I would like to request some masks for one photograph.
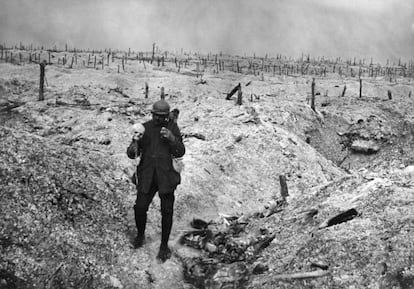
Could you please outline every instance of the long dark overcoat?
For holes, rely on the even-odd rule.
[[[173,193],[177,186],[181,181],[180,175],[173,167],[172,159],[182,157],[185,153],[185,147],[182,141],[182,137],[179,129],[177,125],[174,121],[169,121],[166,126],[173,134],[175,138],[173,142],[161,137],[160,131],[163,126],[157,125],[151,120],[144,123],[145,131],[143,137],[138,141],[132,141],[127,150],[127,154],[129,158],[134,159],[141,155],[140,161],[137,167],[137,180],[138,178],[137,188],[138,192],[148,193],[153,179],[153,174],[156,174],[158,183],[159,194]]]

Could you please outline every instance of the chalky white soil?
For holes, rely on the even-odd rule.
[[[277,234],[271,244],[261,252],[260,262],[269,268],[262,275],[249,275],[248,288],[378,288],[380,283],[393,282],[397,288],[414,288],[414,141],[414,97],[408,98],[409,92],[414,90],[413,79],[364,79],[363,97],[359,99],[359,81],[355,78],[341,78],[337,75],[316,78],[316,112],[312,111],[308,102],[312,78],[308,76],[276,76],[264,73],[265,77],[207,70],[203,75],[204,85],[194,73],[195,65],[177,71],[173,62],[161,67],[130,60],[119,74],[117,59],[103,70],[76,66],[72,69],[50,64],[46,68],[47,83],[44,101],[37,101],[39,69],[37,64],[12,65],[8,63],[0,63],[0,128],[2,133],[0,163],[2,177],[8,176],[8,181],[0,181],[1,198],[0,213],[3,226],[0,230],[0,268],[31,284],[46,288],[58,287],[56,278],[75,280],[85,272],[80,269],[71,275],[65,271],[80,263],[91,270],[95,288],[193,288],[183,278],[181,258],[202,254],[178,245],[177,240],[194,217],[220,222],[222,215],[241,216],[263,211],[266,205],[280,198],[279,175],[286,175],[289,193],[284,210],[266,218],[253,218],[246,228],[247,232],[253,234],[261,228]],[[135,199],[135,189],[129,179],[138,161],[127,159],[126,150],[132,137],[131,124],[148,120],[152,103],[159,99],[160,87],[165,87],[166,99],[172,107],[180,110],[178,124],[183,134],[187,152],[183,160],[182,184],[177,188],[174,223],[170,244],[176,254],[162,265],[155,261],[161,233],[158,197],[151,206],[147,228],[147,242],[142,249],[134,250],[130,244],[135,232],[132,206]],[[106,201],[101,207],[88,202],[88,209],[76,210],[73,223],[66,221],[49,228],[50,240],[65,239],[68,258],[39,253],[39,245],[49,243],[29,241],[49,237],[30,231],[22,237],[20,228],[33,226],[48,227],[47,214],[35,199],[13,195],[31,184],[26,181],[17,181],[12,174],[33,175],[32,180],[46,179],[53,183],[52,170],[30,172],[30,157],[24,148],[34,146],[29,151],[43,151],[42,158],[52,166],[60,157],[47,159],[49,150],[68,153],[68,172],[74,172],[72,179],[95,188],[83,192]],[[312,271],[311,262],[319,262],[329,265],[328,276],[302,281],[280,281],[273,278],[274,274]],[[122,217],[100,219],[99,211],[91,223],[91,241],[87,242],[84,213],[107,209],[116,203],[114,212]],[[328,228],[317,229],[325,220],[349,208],[355,208],[360,215],[351,220]],[[373,140],[380,148],[377,153],[368,155],[353,152],[350,148],[351,142],[359,139]],[[225,95],[238,83],[243,87],[243,105],[235,105],[235,96],[228,102]],[[76,175],[77,161],[82,162],[87,173],[82,177]],[[310,219],[304,217],[310,209],[318,209],[317,215]],[[144,98],[145,82],[149,84],[149,98]],[[18,198],[22,204],[19,208],[10,207]],[[345,83],[347,88],[345,97],[339,97]],[[387,98],[387,90],[392,90],[393,100]],[[4,274],[0,288],[8,282]],[[60,288],[77,287],[68,283]],[[95,243],[103,241],[99,251]],[[388,266],[385,272],[381,269],[384,263]],[[85,282],[77,288],[88,288]],[[4,109],[15,103],[16,108]],[[111,257],[102,259],[100,253]],[[50,262],[56,265],[51,272]],[[40,187],[35,195],[42,194]]]

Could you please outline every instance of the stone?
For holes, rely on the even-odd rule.
[[[355,152],[367,154],[372,154],[378,152],[380,148],[374,141],[368,140],[356,140],[352,143],[351,148],[351,150]]]

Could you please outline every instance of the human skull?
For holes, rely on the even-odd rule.
[[[145,127],[140,123],[135,123],[132,128],[133,136],[134,139],[139,139],[144,135],[145,131]]]

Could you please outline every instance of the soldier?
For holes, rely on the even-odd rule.
[[[132,141],[127,150],[127,154],[129,158],[134,159],[141,155],[140,161],[137,167],[137,198],[134,206],[137,231],[137,235],[134,241],[134,247],[138,248],[142,247],[145,241],[145,230],[147,218],[147,213],[149,206],[157,191],[161,201],[162,229],[161,245],[157,257],[162,263],[171,257],[171,252],[168,246],[168,242],[173,222],[173,207],[175,198],[174,193],[177,186],[181,181],[180,173],[174,170],[172,159],[177,157],[181,157],[185,154],[185,150],[180,131],[176,123],[170,119],[170,105],[164,100],[159,100],[153,104],[152,113],[152,120],[143,123],[145,130],[143,134],[134,134]]]

